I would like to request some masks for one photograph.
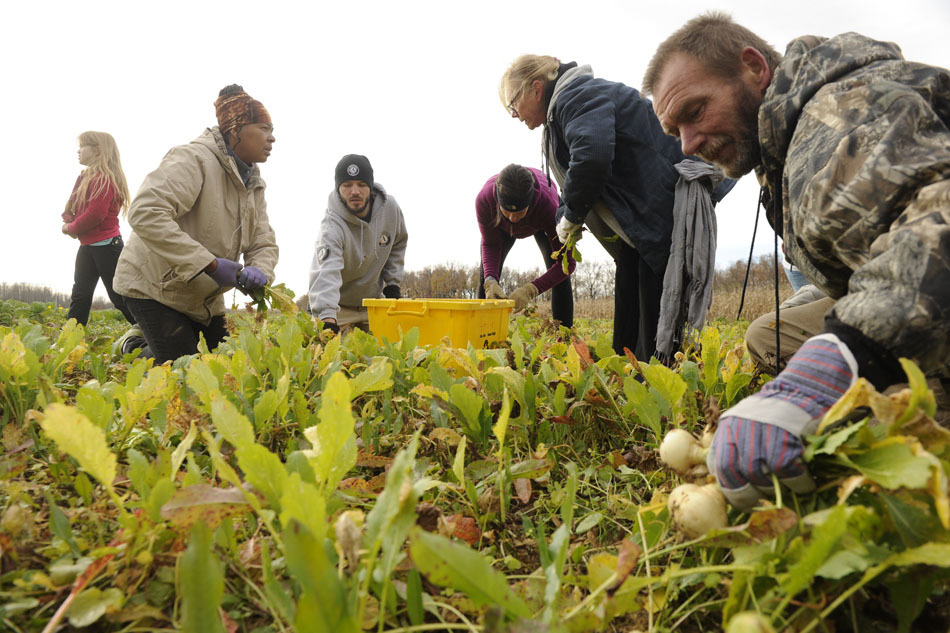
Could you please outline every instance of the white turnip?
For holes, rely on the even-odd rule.
[[[706,451],[692,435],[683,429],[674,429],[667,433],[659,449],[660,459],[680,475],[686,475],[690,469],[698,464],[704,464],[706,459]]]
[[[713,483],[702,486],[691,484],[684,484],[674,489],[668,500],[668,506],[675,528],[689,539],[701,537],[711,530],[726,527],[728,523],[726,512],[726,501],[717,484]]]
[[[759,613],[752,611],[745,611],[737,614],[731,618],[726,629],[727,633],[774,633],[774,630],[766,617]]]

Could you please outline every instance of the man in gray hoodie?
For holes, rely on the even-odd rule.
[[[344,324],[368,330],[368,311],[361,306],[363,298],[399,298],[408,236],[402,212],[397,202],[374,179],[372,166],[366,156],[351,154],[340,159],[335,171],[335,190],[330,193],[327,208],[316,244],[310,272],[309,305],[312,314],[336,333]]]

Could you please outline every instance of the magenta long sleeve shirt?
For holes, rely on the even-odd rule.
[[[495,188],[497,174],[489,179],[476,197],[476,214],[481,236],[481,254],[484,277],[500,278],[501,254],[505,244],[512,238],[521,239],[533,236],[542,231],[550,242],[553,251],[559,250],[562,245],[556,234],[556,212],[560,204],[560,199],[554,183],[548,184],[548,178],[540,170],[529,168],[535,179],[535,197],[527,213],[521,221],[513,223],[503,216],[496,227],[494,223],[497,213],[497,198]],[[543,274],[532,282],[541,294],[566,279],[568,275],[564,273],[559,260],[551,260],[549,267]],[[576,265],[572,257],[569,261],[569,271],[573,272]]]

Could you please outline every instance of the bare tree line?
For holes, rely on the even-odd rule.
[[[479,266],[450,263],[426,267],[420,270],[406,272],[402,284],[403,296],[411,298],[447,298],[476,299],[479,279]],[[578,264],[571,278],[573,294],[576,301],[582,304],[612,299],[614,294],[614,264],[608,261],[586,261]],[[44,302],[68,308],[70,301],[69,294],[54,291],[48,287],[19,282],[15,283],[0,283],[0,300],[17,300],[25,303]],[[745,314],[755,316],[760,302],[765,307],[771,302],[774,274],[772,264],[773,256],[763,255],[753,260],[749,275],[748,293],[764,296],[762,301],[747,301],[751,309]],[[721,298],[718,303],[714,297],[714,305],[725,303],[730,311],[738,302],[737,298],[745,278],[746,262],[736,261],[730,266],[717,270],[714,283],[715,293]],[[524,271],[505,269],[500,284],[507,294],[518,287],[537,278],[541,273],[538,267]],[[93,303],[93,309],[112,309],[112,302],[96,297]],[[791,293],[783,274],[780,270],[780,293],[784,296]],[[306,291],[298,294],[301,307],[305,307],[307,295]],[[604,309],[611,308],[606,303]]]
[[[58,306],[68,308],[70,304],[70,294],[57,292],[48,287],[19,282],[15,283],[8,283],[2,282],[0,286],[0,300],[14,300],[29,303],[37,302],[46,303],[52,303]],[[92,308],[100,310],[114,307],[110,301],[98,297],[93,299]]]

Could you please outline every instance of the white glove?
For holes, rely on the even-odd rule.
[[[581,224],[577,224],[570,221],[563,215],[557,225],[556,230],[558,237],[562,244],[567,244],[569,236],[576,232],[580,229]]]

